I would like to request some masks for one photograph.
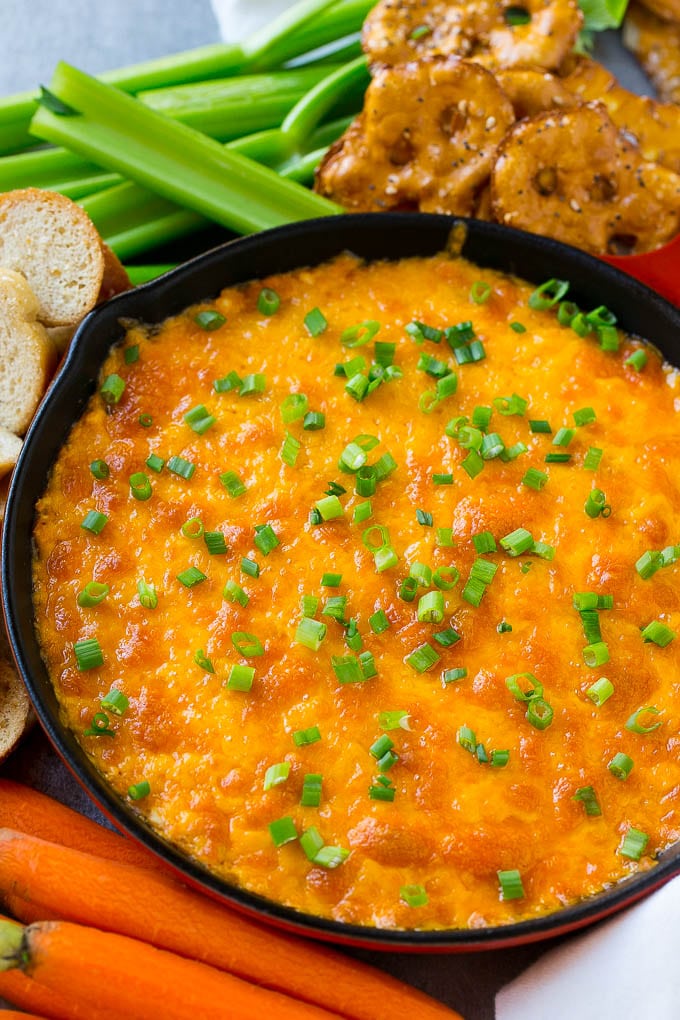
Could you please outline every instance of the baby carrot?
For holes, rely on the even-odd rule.
[[[109,830],[49,797],[25,785],[6,779],[0,779],[0,826],[15,829],[57,843],[97,855],[104,858],[151,868],[161,867],[160,863],[154,856],[125,837]]]
[[[10,921],[0,922],[0,967],[12,969],[20,967],[36,982],[67,997],[72,1007],[72,1020],[91,1017],[93,1004],[99,1011],[106,1010],[117,1020],[148,1020],[150,1015],[162,1016],[164,1020],[224,1020],[225,1014],[232,1020],[251,1020],[255,1017],[266,1017],[272,1020],[333,1020],[337,1015],[251,984],[201,963],[183,958],[130,938],[64,922],[41,922],[25,927]]]
[[[304,1002],[313,1002],[353,1020],[455,1020],[456,1014],[440,1003],[377,969],[350,959],[327,948],[264,927],[185,888],[167,875],[101,859],[20,833],[0,829],[0,894],[20,919],[33,920],[41,913],[131,936],[293,996]]]

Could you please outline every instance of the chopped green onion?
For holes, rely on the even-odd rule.
[[[310,861],[314,861],[315,857],[324,846],[324,842],[318,830],[315,826],[311,826],[300,836],[300,844],[303,850]]]
[[[228,689],[244,692],[248,692],[251,690],[255,674],[255,668],[237,664],[231,666],[226,685]]]
[[[264,647],[256,636],[247,632],[234,632],[231,637],[232,643],[234,647],[242,656],[247,658],[260,656],[264,654]]]
[[[501,545],[513,558],[519,556],[526,552],[531,552],[534,546],[534,541],[529,531],[523,528],[519,528],[499,540]]]
[[[441,547],[451,547],[455,546],[455,542],[453,538],[453,528],[436,528],[436,544]]]
[[[158,597],[154,585],[146,582],[143,578],[137,582],[137,590],[140,602],[145,609],[152,610],[156,609],[158,604]]]
[[[304,319],[304,324],[309,334],[313,337],[321,335],[328,328],[328,323],[325,317],[318,307],[316,307],[307,313]]]
[[[415,884],[411,884],[400,887],[400,898],[408,907],[413,908],[424,906],[429,902],[427,893],[423,885]]]
[[[431,27],[423,24],[418,26],[411,31],[409,38],[414,41],[416,41],[429,35],[432,31]]]
[[[471,449],[465,459],[461,462],[461,466],[466,472],[471,479],[473,479],[484,469],[484,461],[480,455],[473,449]]]
[[[321,735],[318,726],[313,726],[306,729],[293,732],[293,740],[296,746],[300,747],[309,745],[321,740]]]
[[[510,327],[515,333],[521,334],[526,332],[526,328],[521,322],[515,321],[510,323]]]
[[[636,710],[628,719],[625,725],[628,730],[637,734],[647,734],[653,732],[661,726],[662,722],[658,721],[648,726],[644,725],[637,720],[645,713],[652,715],[657,715],[661,714],[659,709],[654,706],[645,706]]]
[[[470,292],[470,300],[474,303],[479,305],[484,304],[489,300],[493,292],[491,286],[483,281],[482,280],[473,282]]]
[[[587,407],[574,411],[573,414],[575,425],[581,427],[596,421],[596,413],[592,407]]]
[[[390,342],[376,341],[374,345],[374,355],[376,363],[384,367],[392,366],[396,352],[396,343]]]
[[[205,532],[203,536],[206,547],[210,555],[225,555],[228,551],[228,547],[226,543],[226,539],[223,533],[219,531],[213,532]]]
[[[286,432],[284,440],[280,452],[280,458],[286,464],[291,467],[295,466],[301,447],[301,443],[290,432]]]
[[[617,329],[612,326],[603,326],[597,329],[598,338],[603,351],[618,351],[620,344],[620,337]]]
[[[237,473],[233,471],[227,471],[219,476],[221,483],[232,499],[244,495],[247,490],[246,486],[239,477]]]
[[[635,568],[641,578],[646,580],[653,576],[655,572],[663,566],[662,558],[662,554],[653,550],[646,551],[636,562]]]
[[[134,801],[139,801],[149,796],[151,789],[149,782],[145,780],[128,787],[128,794],[129,798]]]
[[[418,508],[416,511],[416,519],[418,523],[422,526],[431,527],[433,526],[433,518],[431,513]]]
[[[190,519],[183,524],[180,530],[185,537],[192,539],[197,539],[202,537],[204,533],[204,527],[200,518],[196,517]]]
[[[77,604],[83,608],[90,608],[99,605],[106,597],[110,593],[110,588],[107,584],[91,581],[86,584],[84,588],[77,596]]]
[[[312,431],[322,430],[325,426],[325,414],[318,412],[309,412],[304,416],[303,423],[303,430]]]
[[[100,390],[100,394],[105,403],[109,405],[114,405],[119,403],[125,389],[125,382],[121,377],[114,373],[109,375],[105,380]]]
[[[584,631],[585,640],[589,644],[600,642],[602,638],[599,621],[599,616],[597,610],[580,610],[580,616]]]
[[[216,419],[207,409],[204,405],[198,405],[184,415],[184,420],[196,434],[202,435],[216,423]]]
[[[451,371],[437,381],[436,388],[437,399],[441,401],[455,394],[457,390],[458,380],[456,373]]]
[[[300,622],[297,628],[295,636],[295,641],[313,651],[318,651],[327,633],[327,628],[325,624],[305,616]]]
[[[203,649],[198,649],[194,655],[194,661],[200,668],[209,673],[214,674],[215,672],[214,666],[211,660],[206,655]]]
[[[285,424],[289,424],[305,416],[308,408],[308,399],[303,393],[289,393],[280,405],[280,411],[282,419]]]
[[[129,701],[123,692],[113,687],[106,696],[102,697],[101,703],[102,709],[112,712],[116,716],[122,717],[129,707]]]
[[[176,576],[177,578],[184,587],[191,588],[201,583],[207,579],[207,576],[195,566],[191,566]]]
[[[377,785],[370,785],[368,788],[369,799],[387,802],[394,802],[396,792],[393,787],[387,787],[381,784]],[[378,777],[382,779],[387,777]]]
[[[622,781],[627,779],[634,766],[634,761],[626,754],[622,752],[618,752],[608,764],[608,769],[614,777]]]
[[[165,460],[155,454],[151,454],[145,462],[147,467],[157,473],[160,473],[165,465]]]
[[[395,711],[385,711],[380,713],[379,718],[379,724],[381,728],[388,731],[400,728],[410,731],[409,722],[410,717],[408,712],[404,710],[397,710]]]
[[[543,686],[533,674],[525,672],[512,675],[506,678],[505,682],[507,687],[516,699],[521,702],[528,702],[536,698],[541,698],[543,694]],[[519,682],[525,680],[530,684],[531,689],[527,690],[523,689]]]
[[[561,453],[549,452],[544,459],[545,463],[569,463],[571,460],[571,453]]]
[[[280,297],[272,288],[263,288],[258,295],[257,306],[259,312],[266,316],[274,315],[278,310],[280,306]]]
[[[457,432],[456,437],[459,444],[463,449],[468,449],[480,451],[484,438],[481,430],[472,426],[462,425]]]
[[[470,576],[466,584],[461,593],[461,596],[465,601],[478,608],[486,591],[487,585],[478,578]]]
[[[464,678],[467,676],[467,668],[455,668],[444,671],[442,675],[442,681],[446,684],[452,683]]]
[[[564,298],[569,288],[569,282],[553,278],[540,285],[530,296],[528,302],[529,307],[535,310],[546,310],[552,308]]]
[[[268,827],[272,840],[277,848],[287,843],[297,839],[298,835],[294,821],[291,817],[287,816],[269,823]]]
[[[80,527],[96,535],[99,535],[108,521],[108,517],[104,514],[97,511],[89,511],[81,523]]]
[[[542,433],[551,434],[552,432],[551,426],[547,420],[536,420],[530,419],[529,422],[530,431],[533,433]]]
[[[255,373],[244,376],[239,393],[240,396],[246,396],[255,394],[264,393],[266,389],[266,378],[264,374],[260,373]]]
[[[74,643],[73,647],[79,671],[85,671],[102,666],[104,662],[104,658],[102,650],[96,637],[95,638],[83,639]]]
[[[167,467],[170,472],[187,480],[191,479],[195,471],[195,465],[180,456],[172,456],[167,462]]]
[[[501,896],[503,901],[507,901],[524,898],[525,894],[519,870],[513,869],[511,870],[499,870],[497,874],[501,889]]]
[[[451,626],[445,630],[434,633],[433,636],[434,640],[443,647],[451,647],[461,639],[461,635],[456,632]]]
[[[433,474],[432,479],[434,485],[453,485],[453,475],[449,473],[450,474]]]
[[[331,664],[334,672],[340,684],[363,682],[364,676],[359,661],[353,656],[331,656]]]
[[[574,799],[583,803],[586,815],[591,816],[601,816],[602,811],[597,799],[595,792],[592,786],[585,786],[577,789],[574,795]]]
[[[602,458],[603,450],[595,447],[590,447],[586,453],[583,464],[584,470],[596,471],[598,468]]]
[[[314,618],[318,610],[320,599],[314,596],[303,594],[300,601],[302,614],[303,617]]]
[[[418,588],[418,583],[416,579],[410,576],[402,580],[398,593],[398,597],[405,602],[413,602]]]
[[[432,582],[432,569],[427,565],[416,561],[409,567],[409,576],[415,579],[420,586],[425,587],[429,587]]]
[[[357,472],[360,468],[366,464],[367,458],[365,450],[356,441],[352,441],[345,447],[340,456],[338,465],[341,470],[349,472]]]
[[[225,316],[215,310],[208,309],[199,312],[194,316],[194,320],[199,327],[206,331],[213,331],[219,328],[227,322]]]
[[[265,556],[270,554],[280,543],[270,524],[260,525],[255,526],[255,530],[254,543]]]
[[[584,661],[588,667],[595,668],[609,661],[609,652],[607,644],[603,641],[599,641],[586,646],[582,652]]]
[[[495,552],[497,551],[497,547],[495,539],[490,531],[484,531],[472,535],[472,541],[476,551],[479,554]]]
[[[528,406],[528,401],[515,393],[511,397],[504,396],[493,398],[493,405],[499,413],[505,416],[524,415]]]
[[[360,468],[356,474],[356,491],[358,495],[365,496],[371,496],[375,494],[377,487],[377,475],[374,466],[365,466]]]
[[[323,521],[329,521],[344,516],[344,509],[337,496],[331,495],[316,501],[315,506],[321,516]]]
[[[339,338],[340,342],[347,348],[356,348],[364,345],[373,340],[380,329],[380,323],[374,320],[367,320],[356,325],[349,327],[342,331]]]
[[[453,566],[442,566],[435,570],[432,577],[432,583],[439,589],[445,591],[451,590],[458,582],[460,578],[460,572]]]
[[[153,417],[149,414],[141,414],[138,419],[139,424],[144,428],[148,428],[152,425],[153,421]]]
[[[521,480],[524,485],[536,491],[540,491],[545,486],[549,479],[548,474],[533,467],[530,467],[526,472]]]
[[[286,761],[285,762],[277,763],[268,767],[265,773],[263,787],[265,792],[273,788],[286,782],[289,776],[290,770],[290,763]]]
[[[379,482],[382,481],[395,471],[398,465],[392,455],[389,452],[385,452],[379,459],[374,466],[377,478]]]
[[[445,606],[444,601],[444,597],[441,591],[432,591],[420,597],[418,605],[417,616],[418,621],[422,623],[441,623],[444,617]]]
[[[565,326],[571,326],[573,319],[581,312],[575,303],[568,301],[563,301],[559,304],[557,318],[560,325]]]
[[[614,693],[614,687],[610,680],[605,677],[601,677],[586,690],[586,695],[597,707],[601,707]]]
[[[99,459],[94,461],[90,464],[90,471],[95,478],[99,480],[104,480],[109,477],[110,470],[107,464],[104,460]]]
[[[645,643],[653,643],[660,647],[666,647],[677,636],[676,632],[662,622],[657,620],[651,622],[641,630],[642,638]]]
[[[393,741],[387,735],[383,734],[369,747],[369,752],[374,758],[378,760],[381,758],[390,750],[395,746]]]
[[[216,393],[222,393],[229,392],[233,390],[240,390],[243,381],[242,380],[235,371],[231,371],[227,376],[220,379],[215,380],[213,384],[213,388]]]
[[[232,603],[237,603],[244,607],[249,603],[249,597],[241,587],[233,581],[229,580],[224,587],[223,594],[224,599]]]
[[[649,841],[649,836],[643,832],[631,826],[627,831],[618,852],[620,855],[636,861],[639,861]]]
[[[554,714],[552,706],[541,697],[532,697],[527,704],[526,717],[530,724],[540,730],[546,729],[552,723]]]
[[[91,727],[83,731],[84,736],[100,736],[115,737],[115,731],[109,728],[109,719],[106,713],[102,712],[96,712],[93,717]]]
[[[501,453],[500,457],[503,462],[509,462],[514,460],[522,454],[527,452],[528,448],[523,442],[518,442],[507,448]]]
[[[513,628],[505,619],[499,622],[496,628],[498,634],[500,634],[512,632]]]
[[[371,517],[372,513],[372,505],[370,499],[355,506],[353,514],[353,523],[362,523]]]
[[[457,733],[457,739],[460,746],[465,750],[475,755],[477,744],[476,735],[472,729],[466,725],[459,726]]]
[[[139,344],[135,345],[128,346],[124,351],[124,360],[127,365],[136,363],[139,358]]]
[[[152,496],[152,489],[150,481],[147,475],[142,472],[136,472],[130,476],[129,481],[131,494],[137,501],[146,501]]]
[[[389,620],[384,611],[381,609],[371,615],[368,619],[369,625],[375,634],[379,634],[389,629],[390,625]]]
[[[645,349],[640,348],[635,351],[624,361],[624,365],[634,368],[637,372],[641,372],[647,364],[647,355]]]
[[[482,443],[479,452],[484,460],[491,460],[501,455],[505,448],[505,445],[498,433],[490,433],[483,437]]]
[[[323,775],[316,773],[304,775],[301,798],[300,802],[302,806],[310,806],[317,807],[321,804],[322,786]]]
[[[406,656],[404,660],[413,670],[419,673],[426,672],[439,662],[440,656],[431,645],[426,642],[419,646]]]
[[[440,342],[444,333],[442,330],[428,325],[422,322],[415,320],[405,325],[405,332],[413,338],[416,342],[421,343],[425,340],[431,341],[436,343]]]
[[[349,855],[350,851],[342,847],[327,845],[323,845],[313,858],[313,864],[330,869],[334,869],[339,866],[346,860]]]

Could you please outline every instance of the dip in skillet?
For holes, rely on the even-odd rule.
[[[678,688],[680,597],[677,581],[680,446],[678,377],[651,348],[618,332],[608,309],[578,311],[558,280],[538,288],[446,255],[367,264],[347,255],[325,264],[233,288],[152,330],[134,325],[103,366],[100,387],[62,450],[36,514],[35,623],[65,719],[107,779],[156,829],[227,881],[308,913],[386,928],[460,928],[502,924],[556,910],[652,865],[655,854],[679,838]]]

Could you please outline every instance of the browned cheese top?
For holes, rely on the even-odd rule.
[[[550,912],[651,866],[656,855],[680,836],[678,574],[680,447],[678,374],[642,343],[617,333],[562,314],[530,307],[531,285],[445,255],[366,265],[352,256],[237,287],[152,329],[134,327],[104,362],[101,379],[119,376],[125,389],[114,404],[96,393],[62,449],[36,514],[35,623],[64,717],[110,785],[166,838],[227,881],[313,915],[386,928],[461,928],[501,924]],[[73,644],[96,638],[103,663],[80,669]],[[109,588],[99,604],[81,606],[78,597],[92,581]],[[257,308],[263,286],[276,291],[281,305],[272,315]],[[633,760],[627,779],[608,768],[617,754]],[[107,516],[99,534],[81,526],[91,510]],[[529,532],[528,547],[515,556],[512,537],[517,528]],[[194,467],[189,479],[168,469],[174,456]],[[107,697],[113,687],[127,699],[118,715]],[[89,464],[105,460],[109,476],[96,479]],[[147,795],[131,801],[127,790],[146,783]],[[221,313],[206,324],[195,321],[205,311]],[[625,364],[636,350],[646,365]]]

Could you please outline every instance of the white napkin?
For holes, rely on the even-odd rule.
[[[680,877],[676,879],[632,908],[583,935],[573,938],[544,956],[519,977],[500,991],[496,999],[496,1020],[653,1020],[678,1020],[680,1013]]]
[[[222,39],[226,42],[237,42],[243,39],[275,17],[291,4],[291,0],[211,0],[214,13],[218,23]]]

